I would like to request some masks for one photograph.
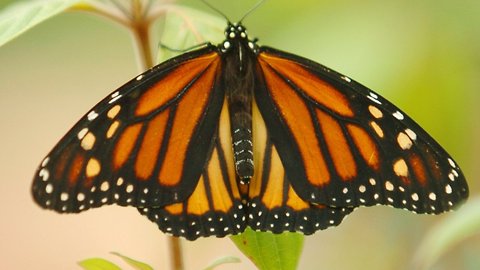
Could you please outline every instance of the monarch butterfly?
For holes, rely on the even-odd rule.
[[[199,237],[214,236],[221,237],[242,232],[247,225],[256,230],[274,232],[295,231],[308,234],[337,225],[357,207],[383,204],[419,213],[438,214],[449,210],[468,197],[468,186],[459,167],[440,145],[403,112],[376,93],[351,79],[313,61],[269,47],[259,46],[255,40],[250,40],[243,24],[228,22],[224,41],[216,46],[209,44],[171,59],[149,70],[128,82],[96,105],[66,134],[41,163],[35,175],[32,187],[33,198],[41,207],[64,213],[74,213],[108,204],[137,207],[140,212],[158,225],[163,232],[193,240]]]

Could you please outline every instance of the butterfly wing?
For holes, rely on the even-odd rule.
[[[263,46],[258,58],[259,84],[263,86],[256,91],[255,99],[288,178],[295,192],[305,201],[339,207],[356,207],[362,205],[386,204],[420,213],[440,213],[448,210],[468,196],[468,187],[460,169],[442,147],[411,119],[396,107],[372,91],[356,82],[323,66],[306,59]]]
[[[352,212],[354,208],[342,207],[330,207],[326,205],[310,202],[299,197],[286,174],[276,147],[271,140],[271,136],[260,113],[258,106],[254,102],[252,110],[254,152],[255,168],[254,176],[251,180],[248,192],[249,201],[248,210],[248,225],[255,230],[268,231],[279,233],[286,231],[297,232],[301,232],[305,234],[311,234],[318,230],[339,225],[346,215]]]
[[[245,209],[242,203],[240,192],[237,185],[236,174],[233,162],[233,153],[228,106],[225,100],[213,141],[214,142],[209,153],[209,159],[191,196],[184,202],[168,205],[164,207],[151,207],[139,209],[141,213],[157,224],[163,232],[176,236],[182,236],[190,240],[194,240],[199,237],[215,236],[222,237],[228,234],[236,234],[243,231],[246,225]]]
[[[116,203],[120,205],[147,206],[160,206],[185,200],[196,187],[213,143],[212,138],[216,129],[224,95],[217,83],[221,67],[220,57],[213,45],[206,48],[180,56],[155,67],[127,83],[98,104],[71,129],[43,161],[37,172],[33,182],[32,191],[35,201],[43,207],[62,212],[77,212],[106,204]]]

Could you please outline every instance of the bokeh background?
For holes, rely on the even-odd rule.
[[[30,198],[30,186],[34,171],[44,156],[73,124],[99,100],[140,72],[131,37],[127,30],[103,18],[80,12],[68,12],[50,19],[0,48],[0,269],[77,269],[76,262],[89,257],[102,257],[120,262],[108,252],[116,251],[153,265],[157,269],[169,269],[169,256],[165,236],[151,223],[137,213],[135,209],[112,206],[88,211],[79,215],[61,215],[38,208]],[[414,0],[397,1],[315,0],[269,0],[245,20],[250,36],[259,37],[261,43],[310,58],[343,73],[375,90],[408,113],[448,150],[461,166],[469,182],[472,197],[478,196],[480,171],[480,1]],[[373,207],[358,209],[339,226],[305,238],[304,250],[298,269],[412,269],[412,261],[424,237],[446,219],[462,213],[456,212],[438,216],[423,216],[385,207]],[[231,255],[240,257],[243,263],[222,266],[217,269],[255,269],[252,263],[239,252],[228,238],[221,239],[209,238],[191,242],[182,242],[185,255],[186,269],[201,269],[218,258]],[[478,269],[480,265],[480,234],[458,242],[440,258],[431,269]],[[240,18],[257,0],[233,1],[209,0],[233,20]],[[179,2],[211,12],[202,2],[192,0]],[[17,1],[0,0],[0,8]]]

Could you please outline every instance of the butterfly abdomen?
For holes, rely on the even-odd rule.
[[[231,127],[232,140],[235,166],[236,172],[242,184],[247,184],[254,173],[253,151],[252,132],[252,119],[251,106],[252,98],[248,90],[244,91],[234,91],[227,94],[229,106]]]
[[[254,170],[253,155],[253,146],[251,134],[251,130],[247,128],[239,128],[234,130],[232,136],[233,145],[236,171],[240,178],[240,180],[244,185],[253,175]]]

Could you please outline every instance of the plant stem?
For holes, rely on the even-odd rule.
[[[172,269],[177,270],[182,270],[184,269],[182,252],[181,247],[181,243],[179,237],[169,236],[169,243],[171,255],[171,265]]]
[[[138,21],[133,23],[131,27],[135,38],[138,51],[140,54],[141,65],[145,70],[153,67],[154,63],[153,56],[150,43],[150,38],[149,34],[150,24],[147,22]]]

